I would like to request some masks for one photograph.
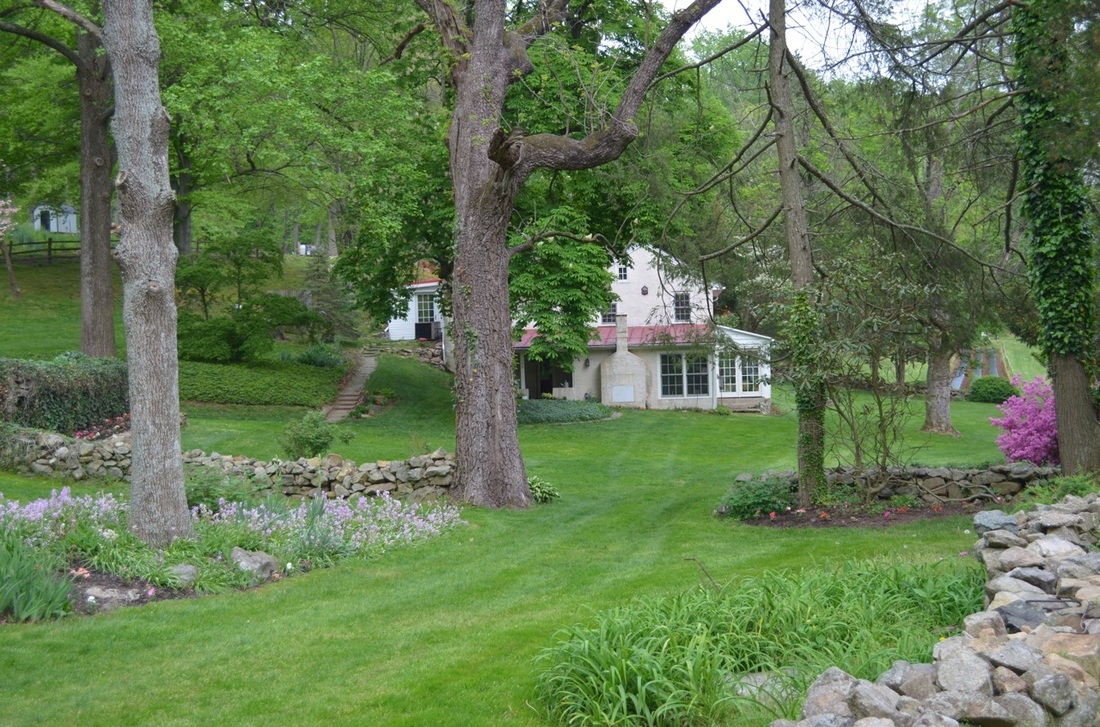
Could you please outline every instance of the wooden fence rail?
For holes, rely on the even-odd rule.
[[[79,257],[81,245],[80,240],[69,239],[55,240],[51,239],[44,241],[20,242],[8,241],[8,250],[13,262],[32,262],[31,258],[45,258],[47,264],[52,264],[53,258],[66,258]]]

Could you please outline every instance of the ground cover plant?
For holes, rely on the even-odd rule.
[[[163,550],[151,548],[129,533],[127,501],[110,493],[74,496],[67,487],[25,504],[0,496],[0,571],[4,576],[0,590],[0,619],[7,615],[17,620],[38,620],[70,613],[73,579],[65,574],[87,577],[92,570],[114,576],[147,589],[187,587],[202,594],[254,586],[259,578],[236,567],[229,555],[235,547],[268,553],[281,564],[280,575],[334,565],[350,557],[375,557],[394,548],[437,537],[461,524],[457,508],[444,504],[401,503],[384,493],[377,498],[323,499],[295,502],[282,498],[256,502],[238,502],[219,497],[212,506],[200,501],[192,510],[196,540],[178,540]],[[193,583],[181,583],[176,566],[189,565],[196,571]]]
[[[179,367],[179,388],[181,401],[189,401],[224,404],[297,406],[318,407],[334,398],[341,382],[348,372],[348,367],[321,367],[290,361],[278,361],[269,359],[247,365],[219,364],[181,361]]]
[[[612,410],[602,403],[594,401],[570,401],[549,399],[539,400],[521,400],[517,402],[517,419],[520,424],[541,424],[564,423],[596,420],[610,416]]]
[[[935,563],[915,564],[874,560],[793,571],[772,571],[721,587],[702,586],[672,597],[644,598],[596,616],[590,622],[564,629],[555,635],[555,644],[541,652],[538,694],[545,708],[562,723],[574,725],[652,725],[765,724],[776,718],[797,718],[803,691],[822,671],[834,665],[859,678],[874,679],[895,661],[930,662],[935,638],[953,633],[966,615],[982,609],[983,568],[973,559],[957,557]]]

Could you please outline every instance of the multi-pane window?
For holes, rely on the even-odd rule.
[[[706,356],[687,354],[660,354],[660,381],[662,397],[701,396],[709,396],[709,368]]]
[[[760,371],[760,362],[755,358],[744,357],[741,361],[741,388],[743,392],[758,392],[760,389],[761,378]]]
[[[743,357],[739,358],[728,354],[724,354],[719,357],[718,364],[719,386],[721,392],[733,394],[747,394],[759,392],[762,384],[761,365],[760,360],[750,357]]]
[[[417,310],[417,323],[430,323],[436,321],[435,308],[435,296],[431,294],[419,294],[416,296]]]
[[[629,270],[628,266],[621,264],[618,267],[618,271],[617,276],[618,280],[623,281],[628,280]]]
[[[661,397],[681,396],[684,394],[683,367],[683,356],[679,354],[660,354]]]
[[[691,309],[690,294],[687,292],[675,292],[673,295],[673,317],[675,322],[680,323],[686,323],[691,321]]]
[[[701,355],[685,355],[685,370],[686,390],[688,396],[709,396],[709,370],[707,358]]]
[[[612,302],[609,309],[602,314],[601,319],[601,323],[606,324],[616,324],[617,306],[617,302]]]
[[[738,380],[737,365],[737,359],[733,356],[724,354],[719,357],[718,364],[719,387],[721,392],[726,393],[736,393]]]

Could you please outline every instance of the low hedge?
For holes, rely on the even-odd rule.
[[[986,376],[975,379],[970,386],[967,398],[972,402],[1002,404],[1010,397],[1019,395],[1019,390],[1008,380],[995,376]]]
[[[104,420],[124,415],[128,410],[128,380],[126,363],[115,358],[93,358],[72,351],[49,361],[37,361],[0,358],[0,419],[26,427],[60,432],[69,434],[92,426]]]
[[[592,401],[574,401],[543,399],[539,400],[519,400],[517,408],[518,424],[535,424],[564,423],[595,420],[607,418],[610,414],[610,408],[598,402]]]
[[[335,399],[347,367],[324,368],[292,362],[270,361],[249,365],[216,364],[182,361],[179,365],[179,388],[181,400],[223,404],[300,406],[317,407]]]

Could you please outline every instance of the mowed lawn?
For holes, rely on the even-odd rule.
[[[468,525],[430,544],[291,578],[242,593],[166,602],[50,624],[0,626],[0,725],[546,725],[533,696],[538,654],[561,628],[590,619],[593,612],[625,604],[638,595],[672,595],[705,582],[699,563],[721,583],[777,568],[810,568],[849,559],[892,557],[914,560],[954,558],[974,544],[968,519],[958,518],[877,529],[761,530],[713,518],[713,506],[737,473],[794,467],[795,420],[791,411],[779,416],[627,411],[615,419],[585,424],[522,427],[520,438],[528,469],[559,488],[562,500],[526,511],[464,510]],[[368,386],[395,390],[397,405],[379,417],[344,424],[354,439],[336,450],[355,461],[401,458],[440,446],[454,448],[453,414],[445,375],[388,356]],[[191,423],[184,431],[183,447],[268,458],[279,455],[278,431],[302,409],[187,405]],[[917,460],[937,465],[1001,461],[988,420],[996,407],[963,402],[953,406],[960,439],[920,435],[918,415],[906,431]],[[45,493],[59,483],[0,473],[0,491],[23,499]]]
[[[738,472],[792,467],[794,423],[790,417],[722,416],[683,412],[625,412],[619,419],[585,424],[523,427],[520,437],[529,468],[561,489],[563,500],[522,512],[466,509],[467,527],[427,545],[300,576],[244,593],[168,602],[52,624],[0,627],[0,724],[149,725],[544,725],[533,699],[537,655],[558,630],[643,594],[674,594],[704,582],[697,560],[721,583],[775,568],[801,568],[848,559],[881,556],[920,559],[955,557],[974,543],[967,519],[955,519],[880,529],[779,530],[750,528],[712,517],[713,505]],[[392,441],[384,457],[398,457],[413,444],[438,445],[443,396],[433,406],[422,401],[428,434],[418,436],[415,414],[398,407],[377,419],[347,424],[366,447],[347,456],[366,460],[386,434]],[[942,464],[991,459],[993,430],[980,420],[994,409],[964,404],[955,417],[965,437],[938,441],[924,451]],[[214,437],[218,419],[208,411],[193,418],[188,438]],[[386,368],[402,371],[407,363],[393,361]]]

